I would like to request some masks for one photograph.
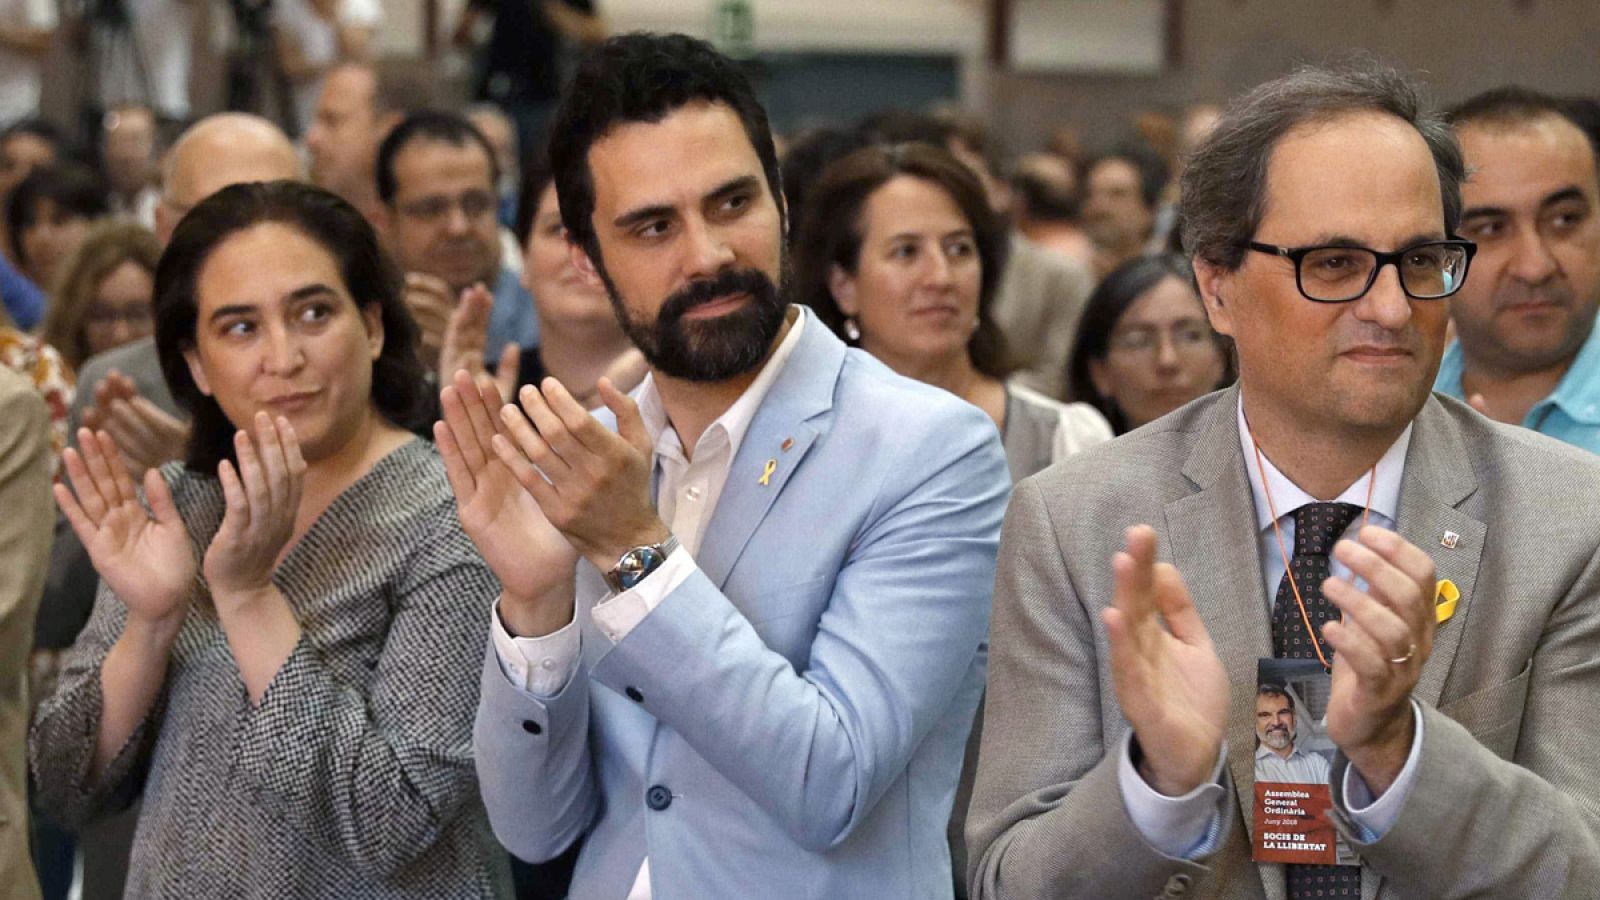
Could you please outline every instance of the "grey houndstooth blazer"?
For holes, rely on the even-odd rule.
[[[142,788],[143,800],[127,881],[128,896],[186,898],[473,898],[509,896],[507,859],[490,834],[473,767],[471,733],[489,606],[499,586],[461,529],[439,457],[431,444],[416,439],[393,451],[331,504],[289,553],[274,576],[302,627],[304,636],[253,710],[203,584],[175,645],[161,698],[98,785],[87,780],[101,711],[100,667],[126,619],[123,604],[102,585],[92,620],[70,653],[58,689],[37,716],[30,751],[43,809],[73,824],[126,805]],[[199,554],[221,523],[224,506],[219,484],[171,465],[164,471]]]
[[[1272,654],[1251,497],[1235,416],[1237,388],[1207,396],[1139,431],[1079,454],[1017,487],[1004,527],[991,635],[991,665],[978,775],[968,828],[972,897],[988,900],[1178,896],[1252,900],[1285,897],[1282,867],[1250,862],[1248,797],[1253,795],[1251,704],[1257,658]],[[1441,625],[1415,695],[1424,708],[1424,739],[1414,786],[1391,832],[1364,845],[1363,898],[1592,898],[1600,887],[1600,479],[1600,459],[1534,433],[1493,423],[1455,401],[1434,396],[1416,418],[1400,495],[1398,531],[1433,557],[1440,578],[1454,581],[1462,595],[1454,615]],[[1151,523],[1160,535],[1162,556],[1181,571],[1231,678],[1233,697],[1228,727],[1230,811],[1225,844],[1209,858],[1192,861],[1168,858],[1145,842],[1124,809],[1114,752],[1127,728],[1113,695],[1105,633],[1098,616],[1112,598],[1111,557],[1135,523]],[[1458,535],[1453,549],[1441,544],[1446,531]],[[1337,786],[1343,777],[1342,757],[1331,776]]]

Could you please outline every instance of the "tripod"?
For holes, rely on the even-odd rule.
[[[124,0],[86,0],[82,9],[84,56],[84,85],[81,95],[80,114],[85,132],[93,143],[98,137],[106,108],[124,104],[143,105],[160,115],[149,74],[148,62]],[[112,73],[116,78],[107,80],[106,73]]]
[[[292,92],[292,86],[279,58],[276,37],[270,21],[273,0],[229,0],[229,7],[234,17],[237,42],[228,59],[227,108],[231,110],[250,111],[266,114],[270,103],[277,113],[274,117],[291,137],[296,137],[308,123],[298,122]]]

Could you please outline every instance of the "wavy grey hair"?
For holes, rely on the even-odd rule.
[[[1256,87],[1232,103],[1208,139],[1192,154],[1182,175],[1180,208],[1183,246],[1187,253],[1231,272],[1241,266],[1247,241],[1251,240],[1265,212],[1267,169],[1273,148],[1288,132],[1302,125],[1352,113],[1374,112],[1391,114],[1414,127],[1426,142],[1438,171],[1446,236],[1454,236],[1462,214],[1461,183],[1465,176],[1463,156],[1450,126],[1427,104],[1417,83],[1399,72],[1367,58],[1335,66],[1307,66]]]

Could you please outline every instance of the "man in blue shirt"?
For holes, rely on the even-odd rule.
[[[421,353],[430,370],[436,365],[446,326],[464,291],[479,283],[494,295],[485,347],[486,363],[494,364],[507,344],[518,344],[527,356],[538,344],[538,324],[533,298],[504,260],[496,214],[498,170],[492,146],[468,120],[454,113],[423,111],[404,118],[386,137],[379,147],[376,166],[378,195],[385,207],[385,230],[389,245],[406,274],[406,301],[421,330]]]
[[[1596,147],[1558,100],[1518,88],[1502,88],[1473,97],[1450,113],[1472,176],[1463,184],[1464,212],[1460,234],[1479,246],[1464,287],[1449,302],[1459,338],[1445,350],[1435,390],[1467,400],[1490,417],[1529,428],[1600,453],[1600,337],[1593,328],[1600,301],[1600,184],[1596,172]]]

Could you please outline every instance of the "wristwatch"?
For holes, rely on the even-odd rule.
[[[659,567],[680,544],[676,536],[670,535],[660,544],[635,547],[625,552],[611,569],[602,575],[613,593],[621,593],[631,589]]]

